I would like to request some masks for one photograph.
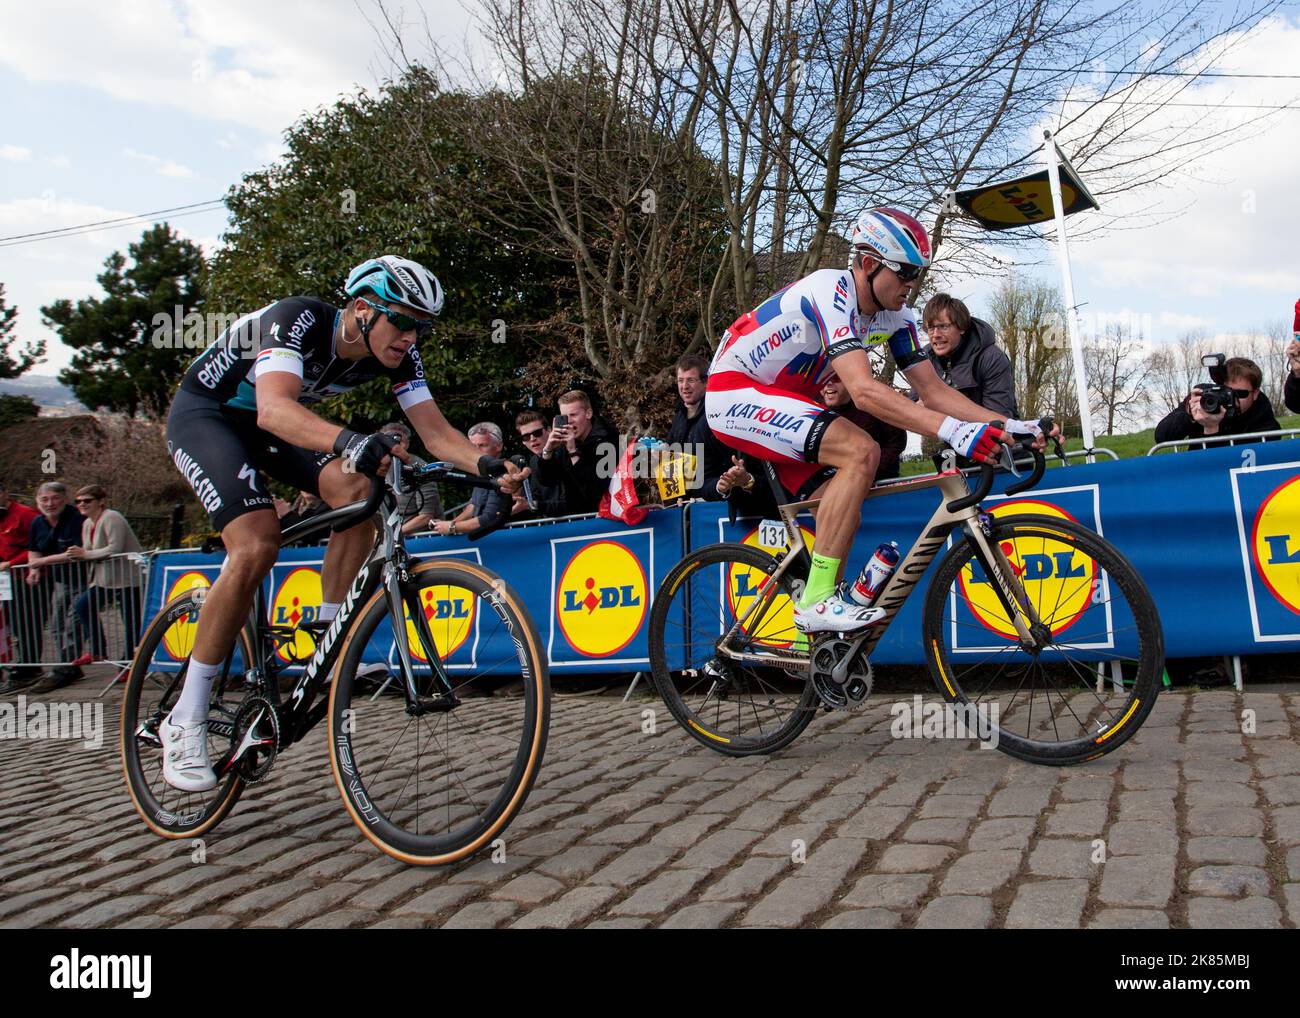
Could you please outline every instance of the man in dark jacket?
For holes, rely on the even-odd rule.
[[[584,391],[574,389],[561,395],[557,400],[560,415],[566,418],[565,424],[550,431],[540,456],[539,477],[544,485],[563,485],[569,514],[597,512],[602,497],[609,488],[609,476],[601,477],[600,463],[603,457],[617,459],[617,436],[613,428],[593,413],[590,399]]]
[[[931,342],[924,351],[942,380],[971,400],[991,410],[1002,412],[1009,418],[1019,418],[1014,392],[1014,375],[1009,356],[997,345],[993,329],[988,323],[972,317],[964,302],[945,293],[938,293],[928,301],[923,312],[923,324]]]
[[[542,482],[540,476],[540,455],[544,447],[550,428],[545,417],[540,411],[530,409],[520,412],[515,419],[515,427],[525,450],[524,457],[531,472],[531,491],[536,508],[535,516],[539,518],[558,517],[568,513],[563,485],[549,485]]]
[[[1156,427],[1154,440],[1158,443],[1183,439],[1222,436],[1226,439],[1231,436],[1279,430],[1280,426],[1267,397],[1260,389],[1263,378],[1260,367],[1248,358],[1233,357],[1224,363],[1227,379],[1227,387],[1236,393],[1236,413],[1229,415],[1226,408],[1208,414],[1201,403],[1199,390],[1194,389],[1181,405],[1164,418]],[[1244,443],[1261,440],[1245,438]]]
[[[738,457],[713,434],[703,411],[707,380],[708,363],[698,355],[685,355],[676,364],[676,381],[680,402],[667,437],[668,443],[680,447],[690,447],[686,451],[703,448],[702,479],[699,487],[689,492],[689,497],[702,497],[706,500],[717,501],[728,498],[732,489],[751,490],[755,480]],[[697,472],[702,465],[697,463]]]

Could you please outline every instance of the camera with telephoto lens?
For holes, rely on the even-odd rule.
[[[1224,365],[1226,358],[1221,352],[1203,356],[1201,360],[1211,379],[1212,384],[1201,383],[1193,387],[1199,396],[1202,409],[1208,414],[1216,414],[1222,411],[1228,416],[1234,416],[1238,411],[1238,393],[1227,386],[1227,373]]]

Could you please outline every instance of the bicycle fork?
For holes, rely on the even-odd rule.
[[[975,550],[976,556],[991,581],[992,588],[1017,634],[1022,648],[1031,653],[1039,649],[1043,637],[1041,620],[1036,609],[1029,599],[1012,564],[999,544],[991,539],[991,529],[986,525],[984,513],[964,520],[963,527]]]
[[[452,691],[452,684],[439,655],[422,605],[411,579],[408,556],[387,531],[385,535],[385,562],[381,575],[393,630],[393,637],[407,703],[407,712],[413,716],[448,711],[460,704]],[[433,677],[437,696],[421,696],[417,688],[407,628],[403,623],[404,616],[409,620]]]

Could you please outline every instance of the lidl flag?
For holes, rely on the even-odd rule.
[[[1005,182],[957,191],[954,196],[958,205],[988,230],[997,231],[1049,222],[1055,215],[1048,171],[1044,170]],[[1064,211],[1067,216],[1088,209],[1098,209],[1099,205],[1084,185],[1077,173],[1061,153],[1059,170]]]

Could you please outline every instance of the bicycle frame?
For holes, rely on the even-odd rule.
[[[326,680],[336,664],[343,637],[351,630],[359,607],[367,603],[376,588],[383,584],[393,625],[393,637],[409,712],[418,712],[420,703],[406,628],[400,624],[405,607],[422,646],[427,662],[445,695],[452,688],[416,594],[410,586],[409,561],[401,531],[402,520],[397,510],[396,495],[401,493],[400,463],[393,459],[380,513],[381,523],[370,553],[354,578],[332,623],[321,637],[289,695],[288,704],[280,717],[283,746],[288,746],[306,735],[324,716],[329,705],[326,697],[313,703],[314,695],[328,686]],[[271,702],[280,705],[278,686],[266,665],[275,653],[263,586],[258,585],[251,614],[254,634],[253,651],[257,661],[249,663],[249,681],[259,686]],[[330,527],[355,514],[367,503],[363,500],[332,510],[289,528],[282,536],[282,546]]]
[[[997,579],[996,591],[1024,646],[1032,645],[1031,627],[1039,621],[1032,605],[1019,599],[1009,578],[1015,575],[1000,547],[990,541],[979,522],[981,511],[978,503],[953,510],[950,505],[968,497],[970,492],[963,474],[953,471],[914,481],[893,482],[871,489],[864,502],[902,492],[938,487],[943,499],[916,541],[889,578],[873,605],[886,611],[885,618],[852,639],[855,652],[872,652],[955,528],[963,525],[987,574]],[[728,659],[802,669],[808,666],[808,659],[733,650],[729,644],[739,630],[745,629],[755,614],[773,599],[759,597],[728,630],[717,646]],[[776,582],[807,549],[795,517],[801,512],[818,508],[820,499],[778,505],[778,510],[790,539],[790,548],[768,580],[774,592]]]

